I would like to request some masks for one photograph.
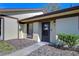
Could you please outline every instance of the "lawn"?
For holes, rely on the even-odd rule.
[[[15,49],[15,47],[8,43],[4,41],[0,41],[0,52],[9,52]]]

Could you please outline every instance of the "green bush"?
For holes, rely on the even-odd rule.
[[[71,47],[79,43],[79,35],[71,34],[60,33],[59,35],[58,33],[58,39],[59,39],[69,46],[70,47]]]

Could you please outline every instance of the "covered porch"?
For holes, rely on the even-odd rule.
[[[28,34],[30,34],[31,39],[36,40],[38,42],[42,41],[55,42],[57,38],[56,35],[56,21],[57,19],[66,18],[70,17],[79,16],[79,6],[75,7],[74,7],[66,9],[56,11],[49,13],[44,14],[32,17],[20,20],[21,21],[18,21],[20,26],[22,26],[21,30],[23,30],[23,33],[21,32],[23,35],[20,36],[19,34],[19,37],[26,38],[28,37]],[[43,39],[44,38],[46,39]]]

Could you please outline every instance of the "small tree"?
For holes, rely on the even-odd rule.
[[[58,3],[49,3],[47,7],[46,5],[46,7],[49,13],[50,12],[55,11],[60,9]]]

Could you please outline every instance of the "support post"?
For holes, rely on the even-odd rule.
[[[55,19],[53,22],[53,19],[50,23],[50,42],[52,42],[52,43],[56,41],[56,24]]]
[[[39,27],[41,27],[39,22],[35,22],[34,24],[33,22],[33,39],[37,41],[38,42],[42,41],[41,40],[41,28]]]

